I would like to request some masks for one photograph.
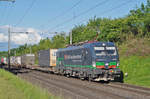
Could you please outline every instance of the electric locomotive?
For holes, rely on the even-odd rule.
[[[70,46],[66,48],[58,49],[57,53],[56,54],[57,57],[56,70],[59,74],[62,74],[68,76],[73,76],[78,77],[82,79],[87,79],[95,81],[114,81],[115,79],[121,81],[121,82],[123,81],[122,72],[119,67],[119,57],[117,48],[113,42],[90,42],[77,46]]]

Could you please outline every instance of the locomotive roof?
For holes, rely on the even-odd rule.
[[[92,43],[86,43],[82,45],[78,46],[70,46],[66,48],[61,48],[57,50],[59,51],[63,51],[72,50],[84,48],[87,48],[95,46],[103,46],[104,43],[106,47],[107,46],[114,46],[116,45],[112,42],[94,42]]]

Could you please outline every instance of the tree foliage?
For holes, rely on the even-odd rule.
[[[140,7],[130,11],[130,13],[126,16],[122,18],[111,19],[109,18],[98,18],[94,17],[94,18],[89,20],[86,25],[80,25],[76,26],[72,29],[72,33],[73,43],[77,43],[83,41],[90,40],[94,40],[95,38],[99,41],[110,41],[118,43],[121,43],[129,39],[131,37],[129,36],[140,37],[150,37],[150,0],[147,0],[147,4],[145,5],[142,3]],[[14,49],[11,49],[11,55],[20,55],[28,53],[30,53],[30,48],[32,49],[32,53],[36,54],[37,56],[37,52],[40,50],[45,50],[51,48],[56,48],[56,49],[60,48],[64,48],[66,44],[69,44],[69,36],[66,36],[65,33],[61,33],[56,35],[51,39],[47,38],[40,41],[39,44],[32,45],[28,45],[26,44]],[[5,52],[1,52],[0,54],[3,53]]]

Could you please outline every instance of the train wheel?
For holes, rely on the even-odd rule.
[[[88,76],[88,80],[89,82],[93,81],[93,79],[91,75]]]
[[[80,80],[84,81],[86,79],[84,77],[80,77],[79,76]]]
[[[122,71],[121,72],[119,82],[123,83],[124,81],[124,75]]]
[[[80,80],[85,80],[83,72],[80,72],[78,77],[79,77]]]
[[[69,78],[70,76],[70,74],[67,74],[66,77]]]
[[[124,81],[124,76],[122,71],[121,70],[120,77],[115,78],[114,81],[117,82],[123,83]]]

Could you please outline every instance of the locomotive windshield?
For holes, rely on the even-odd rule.
[[[96,55],[96,56],[100,56],[113,55],[117,55],[116,50],[116,48],[114,47],[109,47],[105,46],[107,47],[94,47],[94,48]]]

